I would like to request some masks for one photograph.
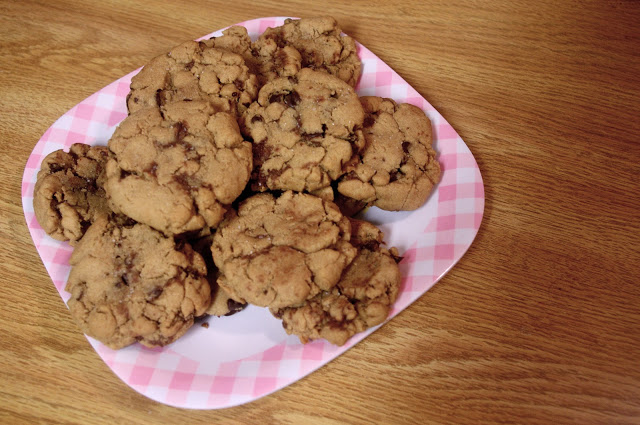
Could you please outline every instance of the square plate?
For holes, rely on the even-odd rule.
[[[138,344],[116,351],[87,336],[90,344],[118,377],[135,390],[156,401],[177,407],[201,409],[217,409],[246,403],[285,387],[312,372],[343,353],[373,332],[377,327],[355,336],[340,348],[321,340],[302,345],[296,336],[287,336],[281,325],[266,309],[251,306],[235,316],[207,319],[209,328],[195,325],[180,339],[166,347],[151,350]],[[414,212],[388,212],[369,207],[363,217],[377,225],[384,231],[387,245],[397,247],[404,258],[400,264],[404,280],[388,321],[432,287],[464,254],[474,239],[482,220],[484,205],[484,189],[481,175],[473,155],[455,131],[433,107],[386,64],[361,44],[357,43],[358,53],[362,62],[362,75],[356,90],[360,96],[371,95],[391,98],[400,103],[410,103],[421,108],[432,121],[435,147],[443,172],[442,179],[425,205]],[[72,249],[66,242],[59,242],[47,236],[38,223],[33,212],[33,190],[42,159],[51,152],[78,142],[94,145],[106,145],[116,127],[127,115],[125,100],[131,79],[137,70],[112,83],[81,102],[58,119],[44,134],[28,159],[23,176],[22,201],[27,224],[37,250],[57,290],[66,304],[70,295],[64,288],[70,269],[68,262]],[[240,23],[254,39],[267,28],[281,25],[286,17],[266,17]],[[202,38],[222,35],[221,29]]]

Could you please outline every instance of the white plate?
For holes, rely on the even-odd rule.
[[[221,318],[208,318],[209,327],[195,326],[183,337],[169,346],[159,349],[149,349],[137,344],[118,351],[111,350],[92,338],[87,338],[98,354],[121,379],[135,390],[154,400],[174,406],[202,409],[222,408],[249,402],[286,386],[315,370],[346,351],[371,333],[375,328],[354,337],[340,348],[323,341],[316,341],[302,346],[296,336],[287,336],[279,321],[262,308],[250,307],[237,315]],[[391,319],[428,290],[462,257],[474,239],[482,219],[484,204],[484,192],[481,175],[475,160],[464,142],[437,111],[396,73],[369,50],[358,43],[358,52],[363,64],[362,76],[356,91],[361,95],[375,95],[413,104],[423,109],[432,121],[434,130],[434,148],[438,151],[443,173],[442,180],[426,204],[417,211],[397,213],[369,208],[364,217],[382,227],[388,245],[398,247],[404,258],[400,265],[404,278],[399,296],[390,315]],[[60,117],[45,133],[35,147],[27,162],[23,177],[22,198],[25,217],[35,245],[56,288],[66,303],[70,295],[63,290],[69,271],[70,246],[47,236],[38,224],[33,211],[33,190],[41,160],[52,151],[69,147],[73,143],[80,142],[96,145],[105,145],[119,122],[127,116],[125,100],[134,71],[97,92]],[[268,27],[282,25],[284,17],[272,17],[252,20],[239,24],[245,26],[253,39]],[[221,30],[203,37],[221,36]]]

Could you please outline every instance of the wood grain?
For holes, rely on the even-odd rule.
[[[0,271],[0,423],[60,423],[284,423],[529,423],[640,424],[640,19],[639,1],[430,1],[282,2],[210,1],[170,2],[1,0],[0,5]],[[346,31],[383,59],[434,105],[461,135],[477,159],[485,182],[486,212],[478,237],[462,260],[436,286],[388,324],[342,356],[297,383],[252,403],[218,411],[191,411],[160,405],[131,390],[107,368],[77,329],[51,283],[28,234],[21,207],[20,188],[25,161],[41,135],[62,114],[89,95],[179,43],[241,21],[263,16],[328,14],[335,16]]]

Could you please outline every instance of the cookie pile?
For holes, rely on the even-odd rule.
[[[127,102],[129,116],[118,126],[106,147],[73,144],[68,152],[55,151],[44,159],[34,191],[34,210],[41,227],[53,238],[69,241],[74,248],[66,290],[72,295],[67,305],[83,332],[116,349],[137,342],[151,347],[168,345],[186,332],[198,317],[232,315],[249,304],[266,307],[283,322],[284,329],[304,342],[320,338],[341,346],[354,334],[384,322],[396,298],[401,280],[398,250],[385,248],[381,231],[372,224],[352,217],[368,205],[391,211],[416,209],[424,204],[441,174],[432,146],[431,122],[419,108],[376,97],[358,97],[354,88],[362,71],[354,40],[343,34],[332,17],[287,20],[282,26],[268,29],[252,43],[245,28],[236,26],[209,40],[187,42],[150,61],[132,80]]]

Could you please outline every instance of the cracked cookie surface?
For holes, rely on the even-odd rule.
[[[102,216],[96,220],[76,247],[70,259],[71,271],[65,289],[72,294],[68,304],[71,313],[83,332],[114,349],[122,348],[137,341],[148,347],[167,345],[185,333],[193,324],[194,318],[203,314],[210,304],[210,288],[206,279],[205,261],[186,243],[178,243],[145,225],[121,218]]]
[[[209,103],[202,101],[168,103],[161,112],[156,108],[146,108],[127,117],[116,130],[108,145],[115,157],[109,160],[106,167],[106,191],[113,209],[167,234],[180,234],[218,225],[228,207],[244,189],[249,179],[252,167],[251,143],[242,140],[236,120],[227,113],[217,112]]]
[[[331,290],[338,281],[344,269],[354,258],[356,250],[350,243],[350,224],[334,204],[311,195],[288,191],[276,198],[270,193],[257,194],[241,203],[236,216],[225,220],[214,235],[212,248],[213,258],[220,271],[218,282],[234,299],[265,307],[280,308],[297,305],[323,291]]]
[[[91,146],[84,144],[72,144],[68,151],[58,150],[47,155],[43,160],[34,189],[33,205],[35,214],[39,224],[47,234],[57,240],[66,241],[73,245],[81,238],[88,227],[98,216],[109,212],[103,184],[103,172],[108,156],[108,149],[104,146]]]
[[[302,67],[325,71],[341,79],[351,86],[355,88],[361,73],[361,63],[358,56],[355,42],[351,37],[344,35],[333,17],[326,16],[300,19],[287,19],[282,26],[266,29],[256,42],[261,43],[265,40],[272,40],[278,47],[291,46],[301,53]]]
[[[253,61],[260,86],[278,77],[286,77],[295,75],[302,67],[302,58],[298,50],[294,47],[290,45],[278,45],[276,41],[272,38],[265,37],[257,39],[252,45]]]
[[[210,40],[186,42],[176,47],[166,54],[155,57],[147,64],[132,79],[130,87],[131,91],[127,97],[127,107],[130,114],[146,107],[162,107],[171,102],[187,100],[204,100],[209,102],[219,111],[225,111],[237,116],[256,98],[258,88],[256,76],[250,72],[242,56],[225,49],[236,47],[240,44],[235,36],[230,36],[222,41]],[[226,48],[215,48],[214,45],[219,45]]]
[[[355,169],[341,179],[337,188],[340,193],[355,200],[373,205],[385,210],[415,210],[424,204],[435,186],[440,180],[441,172],[432,143],[432,129],[430,120],[421,109],[409,104],[398,104],[392,100],[378,97],[368,96],[360,98],[366,114],[363,131],[366,141],[366,147],[360,156]]]
[[[273,315],[283,320],[283,326],[288,334],[296,334],[303,344],[313,340],[323,338],[336,345],[343,345],[350,337],[371,327],[381,324],[387,317],[391,308],[397,297],[401,280],[401,276],[397,263],[397,251],[394,247],[390,250],[383,247],[383,233],[373,225],[364,221],[351,219],[352,231],[351,243],[358,248],[358,254],[344,272],[336,286],[332,290],[321,292],[301,306],[278,309],[270,309]]]
[[[254,172],[252,177],[254,189],[261,191],[270,189],[277,190],[313,191],[327,187],[346,172],[352,157],[364,147],[364,138],[361,129],[364,118],[364,111],[353,88],[337,78],[325,73],[303,68],[293,77],[280,77],[269,82],[260,90],[258,101],[253,103],[244,115],[244,123],[253,141]]]

